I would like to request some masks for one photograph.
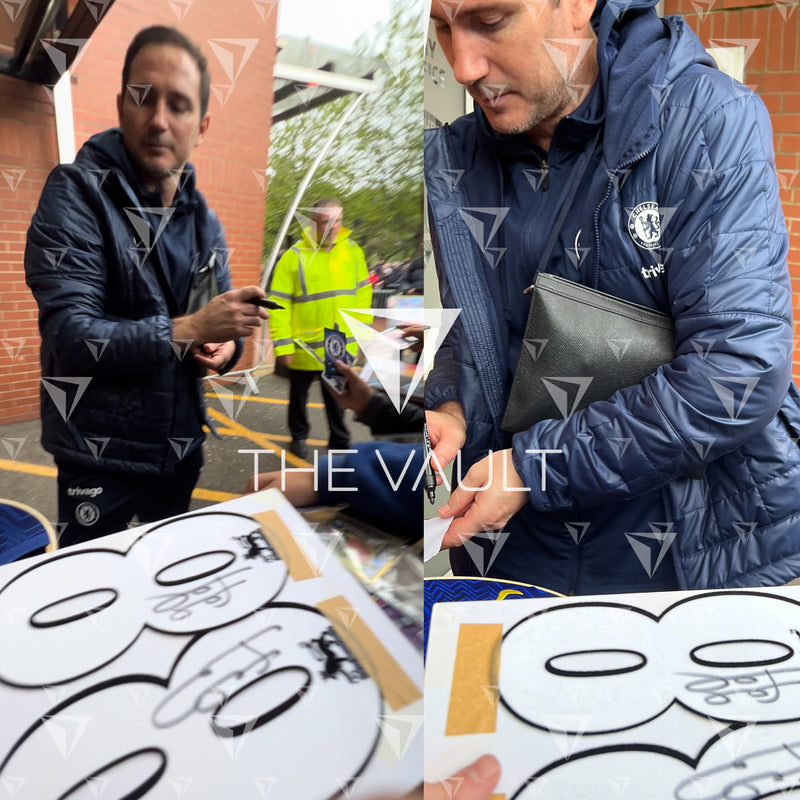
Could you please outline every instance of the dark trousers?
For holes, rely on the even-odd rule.
[[[60,547],[90,540],[126,529],[135,516],[142,524],[188,512],[192,492],[203,465],[202,447],[198,447],[177,464],[175,471],[168,475],[141,475],[129,473],[116,473],[63,463],[58,465],[58,537]]]
[[[310,429],[306,410],[309,388],[313,381],[320,379],[321,372],[317,371],[294,370],[290,368],[289,373],[290,386],[288,426],[293,440],[307,440]],[[341,449],[348,447],[350,440],[350,434],[344,422],[344,411],[322,385],[321,390],[329,428],[329,447]]]

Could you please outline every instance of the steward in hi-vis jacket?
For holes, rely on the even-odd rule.
[[[269,295],[285,309],[270,311],[270,327],[278,365],[289,368],[290,385],[289,426],[292,439],[290,450],[303,458],[307,455],[305,441],[310,430],[306,410],[309,385],[322,373],[324,357],[324,330],[337,328],[346,336],[348,352],[355,357],[357,346],[345,319],[338,311],[345,309],[370,307],[372,292],[363,250],[351,239],[351,231],[341,226],[342,208],[333,200],[326,205],[315,204],[310,226],[304,229],[302,238],[280,258],[271,277]],[[350,434],[344,423],[342,409],[324,388],[322,392],[330,431],[329,448],[347,448]],[[319,356],[319,360],[294,343],[298,338]]]

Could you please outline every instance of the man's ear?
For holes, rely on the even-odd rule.
[[[596,0],[560,0],[569,4],[573,27],[577,33],[586,29],[590,29],[590,22],[596,6]]]
[[[210,115],[206,114],[201,121],[199,126],[198,133],[197,137],[195,141],[195,147],[199,146],[202,142],[205,136],[210,124]]]

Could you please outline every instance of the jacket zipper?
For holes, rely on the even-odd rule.
[[[594,214],[595,256],[591,287],[597,290],[599,279],[600,250],[599,245],[599,218],[601,210],[610,195],[613,184],[613,181],[610,176],[609,179],[606,192],[596,209]],[[645,158],[655,150],[660,141],[660,134],[655,142],[644,151],[628,161],[618,165],[617,170],[622,170],[632,166]]]

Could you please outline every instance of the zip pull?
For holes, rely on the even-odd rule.
[[[202,274],[213,268],[215,264],[217,253],[212,251],[211,255],[207,264],[198,270],[198,274]]]
[[[528,295],[526,294],[530,294],[533,290],[535,288],[533,284],[532,284],[523,290],[523,294]]]
[[[547,191],[549,184],[549,168],[546,160],[542,159],[541,162],[542,173],[542,177],[540,187],[542,191]]]

